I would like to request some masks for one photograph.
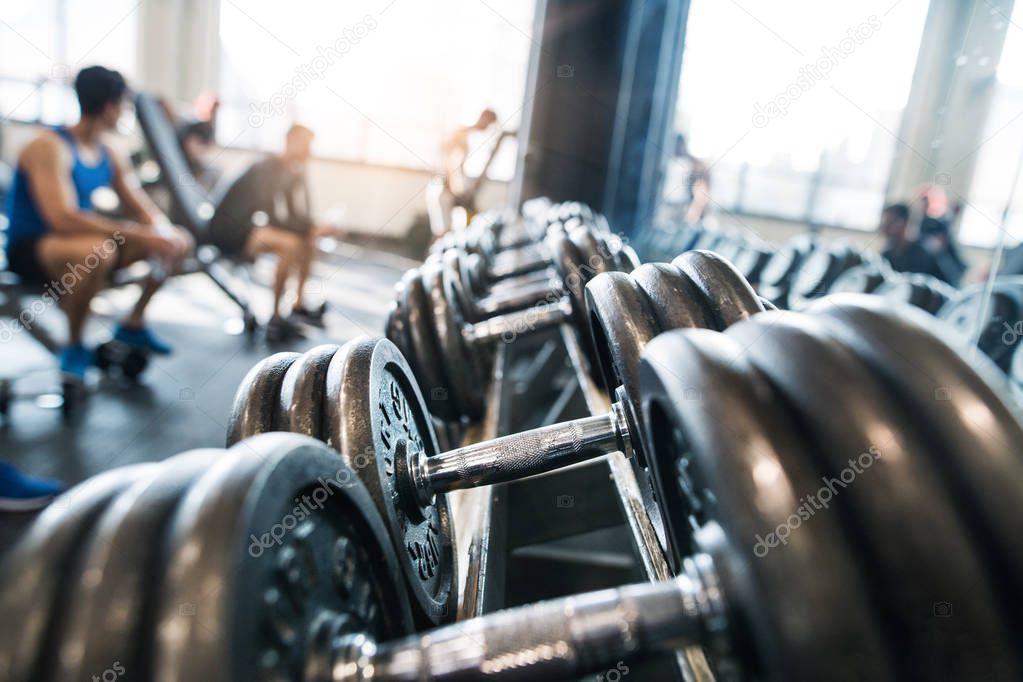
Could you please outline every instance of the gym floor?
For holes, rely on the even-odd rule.
[[[325,299],[329,306],[325,329],[307,328],[307,338],[271,347],[260,335],[252,340],[224,332],[224,323],[237,315],[237,310],[205,275],[191,275],[172,279],[150,305],[150,323],[176,350],[171,357],[153,359],[138,386],[105,379],[96,382],[73,418],[64,421],[58,409],[46,409],[30,398],[14,401],[9,418],[0,429],[0,454],[27,473],[56,478],[69,485],[118,465],[159,460],[194,447],[223,447],[232,397],[242,377],[257,361],[274,352],[305,349],[321,343],[341,343],[360,334],[381,334],[393,287],[412,260],[343,244],[336,252],[321,257],[307,286],[309,300]],[[52,390],[59,384],[52,357],[22,330],[11,342],[7,357],[17,358],[16,364],[0,368],[3,378],[15,377],[15,393]],[[105,291],[93,304],[96,313],[87,331],[90,345],[106,339],[122,311],[127,310],[137,293],[134,287]],[[261,320],[269,313],[269,289],[255,284],[249,288]],[[49,309],[36,321],[60,337],[64,331],[62,314]],[[0,529],[0,544],[28,519],[15,519]],[[267,281],[271,272],[260,263],[255,268],[256,281]]]

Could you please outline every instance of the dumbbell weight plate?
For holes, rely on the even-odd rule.
[[[737,679],[808,680],[898,680],[884,641],[866,580],[858,568],[858,559],[836,514],[820,514],[793,531],[784,545],[772,540],[779,529],[788,527],[805,494],[821,487],[820,475],[794,424],[761,376],[744,360],[744,348],[725,335],[705,330],[679,330],[660,335],[644,350],[642,371],[647,439],[657,457],[651,464],[664,504],[663,512],[675,549],[670,555],[675,568],[691,548],[708,550],[714,555],[726,593],[743,606],[742,620],[753,638],[753,651],[734,651],[736,659],[752,654],[767,662],[768,670],[732,676]],[[714,542],[714,526],[719,524],[730,543]],[[702,527],[694,539],[692,527]]]
[[[988,302],[986,319],[980,320],[984,292],[984,288],[974,288],[941,309],[937,315],[959,333],[962,338],[976,345],[1004,371],[1008,370],[1014,343],[1006,343],[1003,338],[1008,330],[1010,338],[1015,335],[1016,326],[1023,317],[1023,288],[1018,285],[1007,286],[997,283]],[[978,336],[978,322],[980,327]]]
[[[63,615],[58,619],[54,640],[59,646],[59,655],[50,660],[56,679],[84,680],[118,662],[135,679],[150,679],[151,673],[145,651],[149,643],[144,633],[152,632],[150,618],[161,566],[162,540],[169,519],[190,485],[224,454],[224,450],[208,449],[184,453],[161,462],[113,500],[88,534],[74,571],[64,575],[69,593],[62,605]]]
[[[274,430],[281,388],[287,370],[301,355],[294,352],[281,352],[270,356],[255,365],[245,376],[237,389],[229,421],[227,440],[228,445],[235,443],[249,436]]]
[[[714,314],[718,329],[723,329],[738,321],[746,319],[764,309],[761,302],[746,280],[738,273],[730,263],[714,253],[692,251],[676,257],[672,263],[691,279],[703,293],[705,302]]]
[[[448,359],[439,345],[435,329],[435,324],[446,324],[443,314],[439,316],[423,283],[428,273],[436,274],[439,270],[437,265],[424,270],[414,271],[403,279],[404,295],[401,306],[405,314],[413,354],[406,356],[416,369],[416,376],[420,377],[431,412],[445,419],[456,418],[462,408],[457,402],[461,396],[447,396],[447,385]]]
[[[396,505],[398,481],[395,467],[405,465],[405,454],[411,447],[433,456],[439,451],[426,407],[409,367],[395,347],[387,339],[366,337],[348,343],[334,356],[328,375],[327,391],[332,398],[327,404],[328,442],[359,476],[387,524],[420,622],[433,624],[453,619],[455,612],[455,560],[447,499],[440,498],[431,507],[411,509]],[[415,500],[415,495],[401,495],[403,500]]]
[[[112,470],[92,478],[64,493],[40,514],[21,539],[2,560],[0,575],[4,588],[0,594],[0,612],[9,623],[0,630],[0,679],[17,682],[35,679],[40,665],[56,656],[53,627],[61,617],[69,585],[64,578],[73,568],[84,539],[92,526],[114,498],[140,478],[149,474],[154,465],[136,465]]]
[[[279,394],[274,430],[303,434],[318,439],[323,439],[323,397],[327,370],[337,346],[329,344],[314,347],[304,353],[291,364],[284,376]]]
[[[943,468],[946,484],[954,493],[960,512],[974,524],[977,537],[983,539],[980,555],[994,554],[987,563],[1000,573],[1002,589],[1013,597],[1006,604],[1017,604],[1023,601],[1023,548],[1018,541],[1023,535],[1023,519],[1013,507],[1012,495],[1023,487],[1023,465],[1018,456],[1023,450],[1023,433],[1017,413],[1010,412],[1009,403],[993,386],[1005,384],[998,370],[981,356],[969,363],[940,338],[947,333],[923,312],[905,306],[893,311],[889,303],[849,296],[815,306],[812,311],[836,320],[827,329],[860,356],[876,375],[883,377],[891,394],[926,427],[932,460]],[[1023,632],[1023,625],[1017,623],[1015,633]],[[970,352],[964,343],[962,353]],[[962,405],[973,406],[967,412]]]
[[[838,293],[860,293],[865,294],[872,293],[885,282],[885,274],[873,263],[867,263],[851,268],[840,274],[829,289],[829,294]]]
[[[771,314],[758,318],[759,324],[734,326],[726,333],[745,348],[751,363],[768,378],[802,424],[824,479],[842,482],[836,502],[845,513],[851,535],[861,547],[863,563],[884,606],[886,629],[894,644],[904,645],[906,661],[914,666],[912,679],[1017,679],[1018,673],[1004,655],[1010,648],[1003,636],[1005,630],[976,547],[934,469],[927,460],[931,452],[902,408],[850,352],[834,343],[814,318],[795,319],[791,314]],[[945,624],[919,618],[919,614],[932,612],[936,597],[944,590],[971,595]]]
[[[345,635],[367,634],[383,640],[407,634],[411,626],[408,604],[393,582],[398,568],[385,531],[368,495],[350,470],[321,443],[295,434],[270,434],[253,437],[231,449],[192,486],[180,504],[167,534],[168,553],[156,611],[156,647],[153,679],[161,681],[181,680],[330,679],[329,647]]]
[[[1013,382],[1021,388],[1023,388],[1023,351],[1019,350],[1023,348],[1023,344],[1017,344],[1016,349],[1013,355],[1013,360],[1011,366],[1010,377]]]
[[[432,312],[432,326],[433,338],[438,349],[443,379],[436,387],[449,387],[450,395],[445,397],[452,401],[456,413],[467,416],[472,420],[480,418],[485,410],[484,400],[486,388],[483,366],[485,355],[478,349],[469,345],[461,332],[467,322],[462,316],[458,303],[458,285],[452,271],[442,266],[421,268],[424,290]],[[434,387],[428,388],[433,393]]]

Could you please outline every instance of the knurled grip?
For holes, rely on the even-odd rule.
[[[480,679],[503,680],[566,679],[604,670],[637,654],[691,645],[703,636],[702,614],[692,606],[701,599],[702,585],[686,575],[670,581],[632,585],[559,599],[482,616],[377,648],[372,656],[373,680],[451,680]]]

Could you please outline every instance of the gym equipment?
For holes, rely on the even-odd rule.
[[[864,255],[850,246],[842,244],[829,244],[818,246],[802,260],[794,277],[786,301],[789,308],[799,310],[807,306],[812,300],[824,296],[838,277],[844,272],[864,263]]]
[[[602,272],[621,269],[631,271],[635,265],[631,257],[609,243],[598,241],[589,230],[579,227],[566,232],[552,233],[547,240],[559,277],[556,288],[551,283],[474,302],[458,277],[458,252],[449,252],[441,262],[432,262],[408,273],[397,287],[396,301],[388,315],[386,334],[410,362],[427,398],[432,413],[445,420],[456,421],[464,416],[472,420],[479,418],[483,411],[484,373],[489,351],[494,342],[570,320],[581,330],[588,324],[584,295],[585,283]]]
[[[105,373],[121,377],[126,380],[135,382],[148,366],[149,355],[146,351],[113,339],[98,345],[95,351],[95,366]]]
[[[579,419],[440,453],[421,391],[406,361],[391,342],[367,336],[340,347],[320,346],[303,355],[282,353],[269,357],[251,369],[237,391],[228,432],[228,444],[271,430],[293,431],[327,441],[360,476],[388,522],[397,547],[410,550],[400,554],[414,602],[428,621],[437,622],[449,609],[453,554],[445,492],[519,479],[615,451],[624,451],[632,458],[648,509],[657,503],[646,482],[646,465],[638,439],[642,408],[639,402],[638,356],[644,345],[663,330],[684,327],[723,328],[764,310],[751,288],[727,263],[712,253],[692,252],[679,257],[674,264],[646,264],[631,274],[605,273],[592,280],[586,293],[601,372],[607,387],[618,388],[618,400],[607,414]]]
[[[1004,372],[1009,372],[1013,353],[1023,336],[1023,277],[1005,277],[995,280],[990,299],[984,307],[985,285],[978,285],[963,292],[959,298],[951,301],[938,312],[938,317],[949,325],[952,330],[968,343],[975,344]]]
[[[828,294],[845,293],[873,293],[888,299],[910,304],[920,308],[934,315],[949,301],[958,297],[958,290],[932,276],[920,273],[900,273],[893,271],[884,261],[871,258],[862,264],[845,271],[836,279],[829,289]]]
[[[411,635],[408,608],[382,522],[352,471],[323,445],[289,433],[249,438],[223,454],[189,487],[151,546],[166,546],[162,570],[143,597],[153,604],[151,624],[139,630],[143,679],[468,680],[570,679],[621,670],[659,652],[701,645],[715,680],[1019,680],[1022,673],[1023,521],[1016,512],[1023,501],[1023,427],[988,380],[994,369],[983,359],[975,368],[937,336],[935,323],[923,312],[864,297],[836,297],[799,313],[764,313],[721,332],[675,329],[647,345],[641,364],[646,433],[668,524],[674,578],[536,603]],[[84,528],[72,517],[46,511],[53,535],[77,539]],[[41,648],[10,648],[4,630],[0,652],[37,660]],[[20,591],[19,605],[35,607],[36,594]],[[18,611],[6,608],[7,617],[35,625]],[[947,388],[950,398],[934,400],[937,387]],[[330,493],[313,509],[318,489]],[[60,616],[59,608],[42,619],[47,624]],[[27,679],[19,670],[4,679]]]
[[[758,293],[772,302],[780,308],[786,308],[790,307],[788,299],[793,280],[803,262],[815,248],[813,242],[806,236],[795,238],[777,251],[761,270],[758,286]]]

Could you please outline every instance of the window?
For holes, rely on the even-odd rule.
[[[927,0],[869,0],[859,3],[823,3],[804,0],[782,3],[693,0],[690,10],[676,116],[676,130],[685,136],[690,153],[711,168],[711,211],[742,213],[863,229],[873,228],[882,204],[902,112],[906,102],[928,6]],[[688,198],[684,174],[672,173],[670,163],[663,194],[665,203],[685,203]]]
[[[273,0],[225,1],[221,4],[220,33],[222,42],[220,144],[276,149],[286,128],[293,121],[301,121],[317,131],[316,153],[349,160],[422,168],[438,165],[442,137],[460,124],[471,123],[485,106],[496,110],[502,128],[513,129],[519,122],[530,48],[534,1],[491,3],[468,0],[428,3],[383,0],[334,3],[294,0],[284,3]],[[492,168],[492,175],[510,177],[514,169],[514,145],[506,144]],[[489,151],[495,138],[493,132],[475,141]],[[482,165],[489,153],[476,154],[469,160]]]
[[[139,3],[131,0],[105,0],[101,4],[84,0],[0,0],[0,118],[51,123],[65,122],[77,115],[77,106],[67,86],[78,69],[94,64],[101,64],[121,71],[130,81],[136,73],[135,60]]]
[[[981,138],[984,142],[977,151],[968,204],[963,209],[959,236],[964,243],[982,246],[994,246],[1002,235],[1007,236],[1009,246],[1023,237],[1023,212],[1019,205],[1023,198],[1018,179],[1018,167],[1023,161],[1023,59],[1023,2],[1017,2],[1008,21],[1006,37],[997,71],[997,80],[987,121]],[[1002,215],[1006,208],[1010,208],[1005,233],[1000,227]]]

